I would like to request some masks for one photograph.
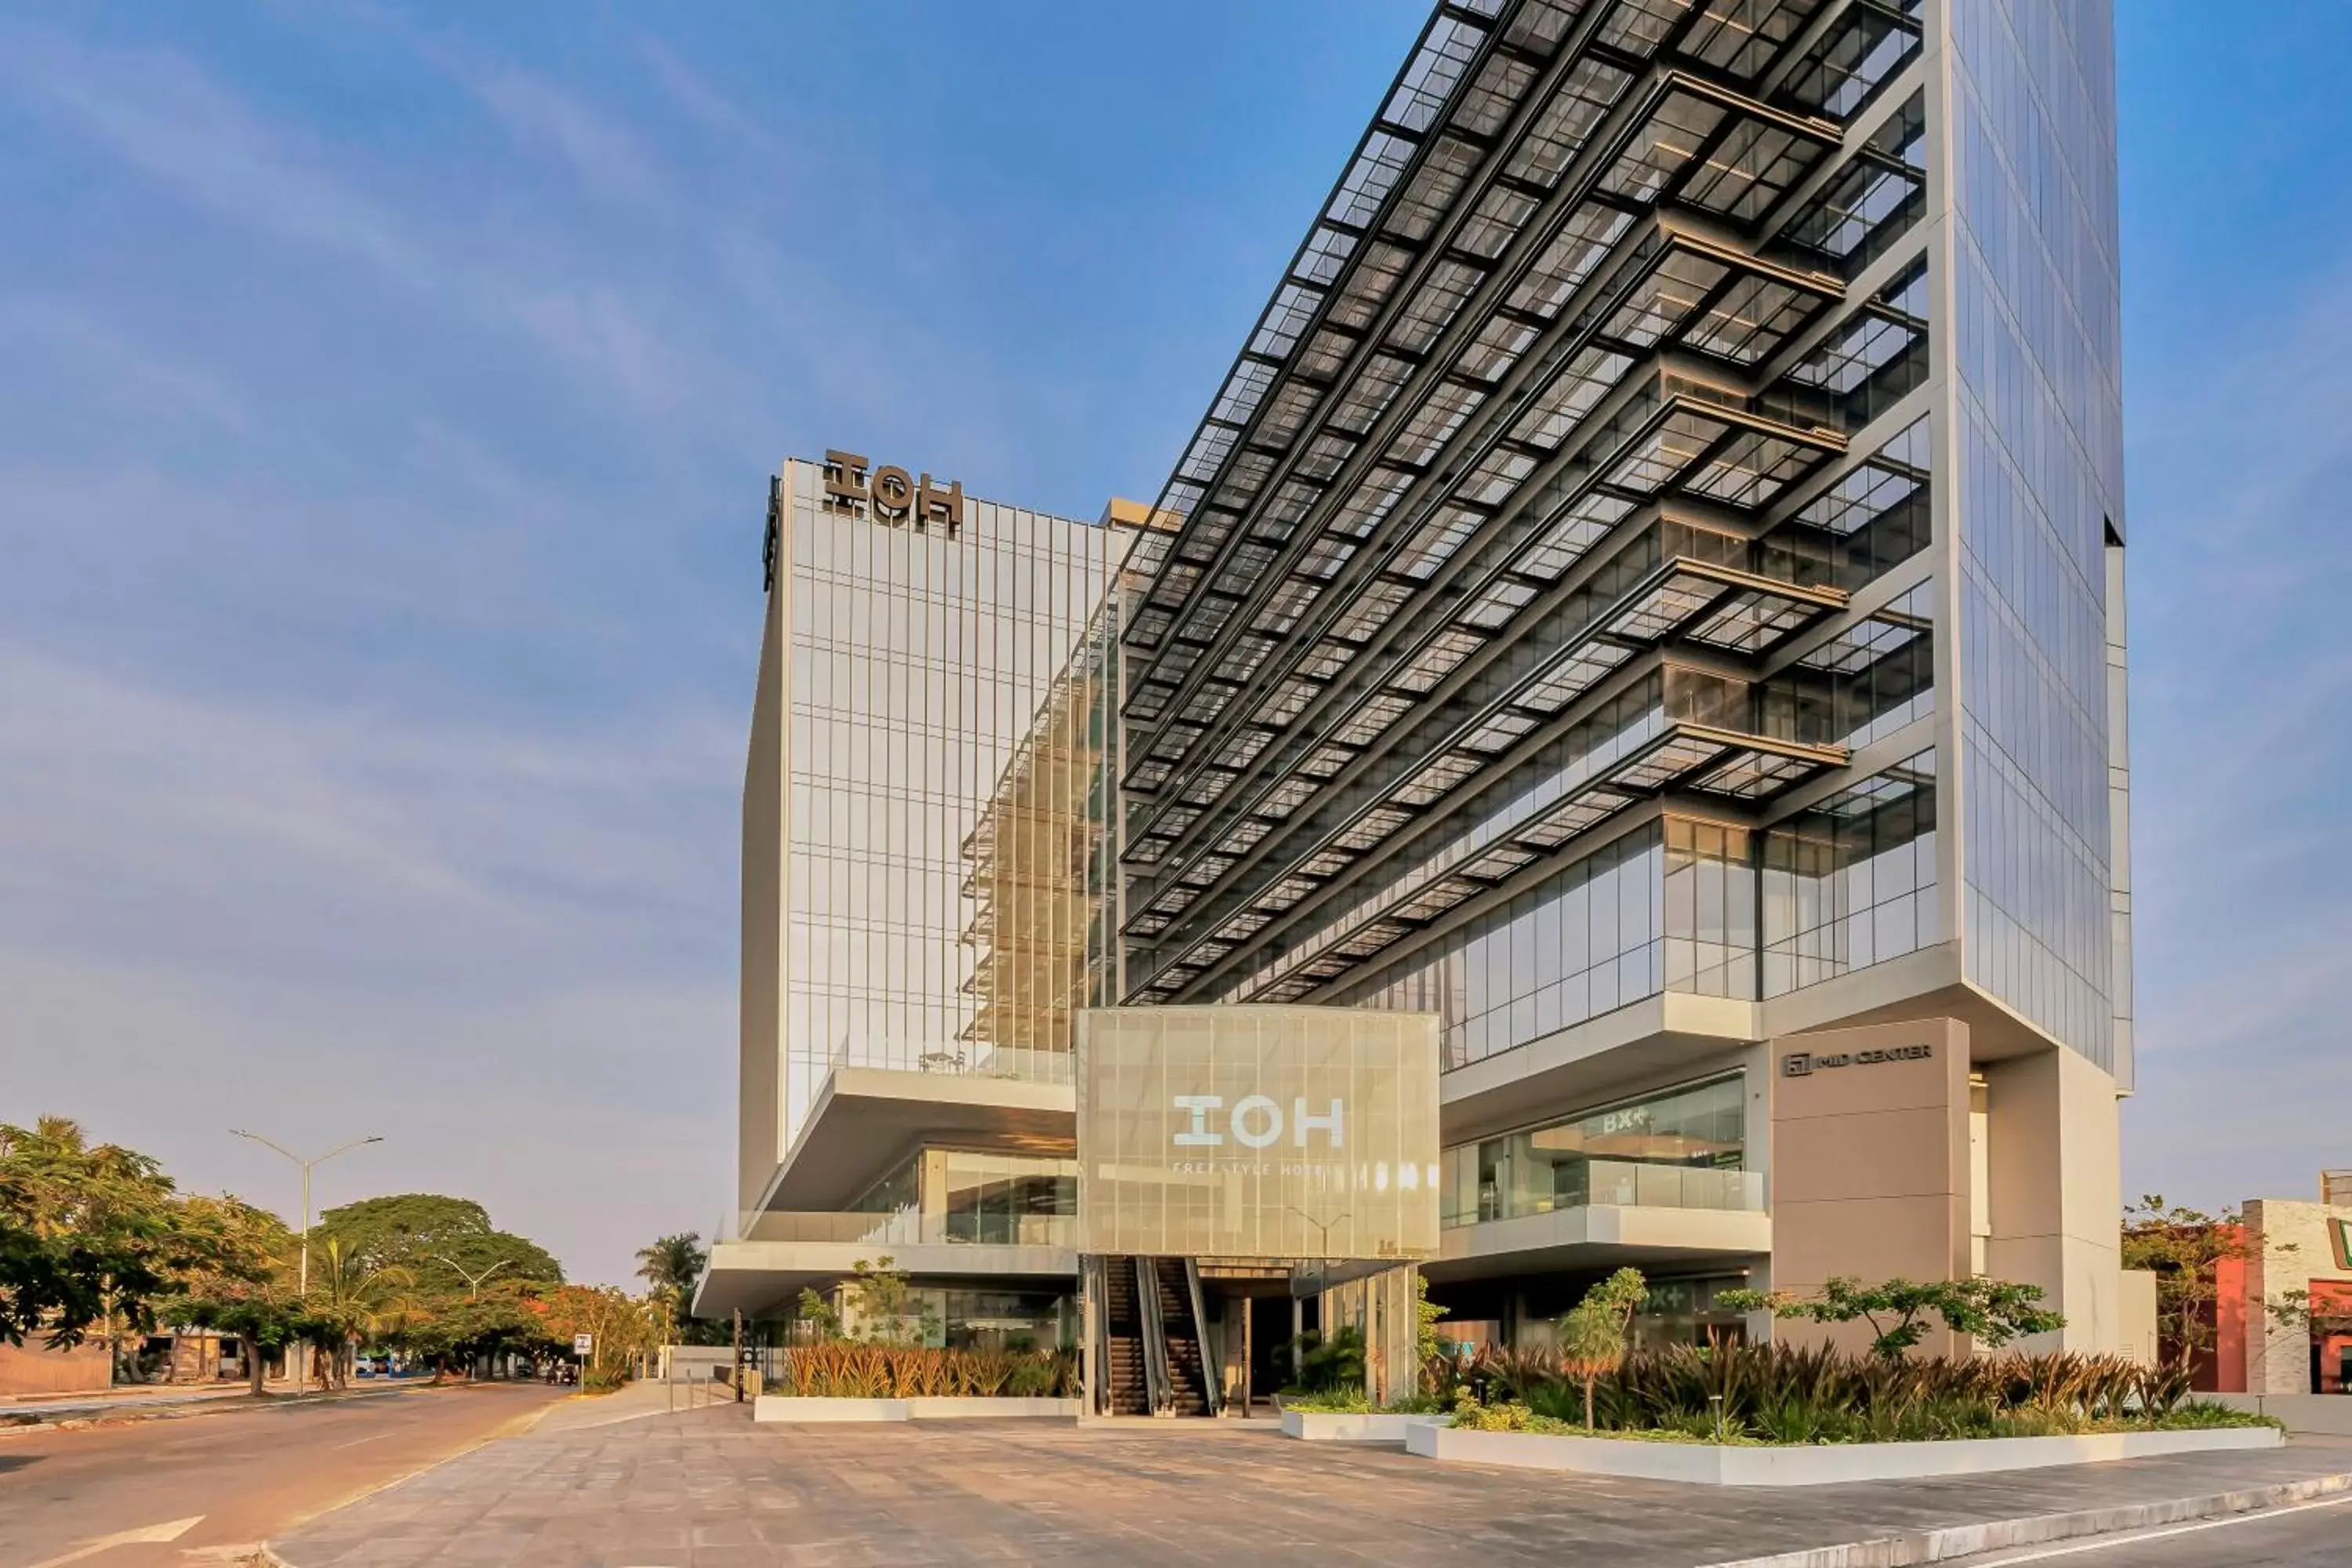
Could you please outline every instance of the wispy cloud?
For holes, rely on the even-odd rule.
[[[759,118],[732,100],[657,39],[642,36],[636,40],[637,49],[651,69],[655,79],[670,100],[719,144],[738,155],[753,155],[768,162],[767,177],[790,176],[786,146]]]
[[[506,67],[483,73],[471,83],[483,102],[524,142],[554,151],[586,188],[635,202],[655,196],[661,185],[653,157],[616,119],[538,75]]]
[[[100,49],[85,46],[66,34],[19,22],[0,22],[0,79],[21,105],[74,128],[189,200],[281,238],[349,252],[396,277],[421,282],[427,270],[393,215],[329,172],[318,153],[295,146],[192,62],[166,51]]]
[[[68,300],[22,297],[0,302],[0,347],[35,358],[60,380],[69,378],[78,388],[132,416],[168,421],[192,421],[234,434],[249,434],[254,426],[254,413],[230,381],[204,368],[161,353]]]

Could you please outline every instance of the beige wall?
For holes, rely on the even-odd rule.
[[[2247,1262],[2247,1387],[2252,1394],[2310,1394],[2310,1335],[2302,1325],[2276,1323],[2266,1308],[2291,1291],[2308,1289],[2313,1281],[2352,1281],[2352,1272],[2338,1257],[2329,1232],[2330,1220],[2352,1220],[2352,1208],[2305,1201],[2258,1198],[2244,1205],[2243,1215],[2249,1232],[2260,1238],[2261,1247]]]
[[[1995,1279],[2040,1285],[2047,1304],[2068,1318],[2065,1329],[2018,1343],[2022,1351],[2065,1350],[2110,1354],[2123,1346],[2120,1260],[2119,1125],[2113,1078],[2073,1050],[2054,1049],[1987,1064],[1988,1198],[1984,1272]]]
[[[789,773],[783,709],[789,686],[790,613],[789,571],[793,507],[782,510],[777,550],[778,574],[764,621],[744,782],[741,880],[739,1093],[739,1211],[754,1210],[780,1160],[782,1039],[782,924],[786,836],[784,787]],[[792,464],[786,463],[785,485],[789,493]]]
[[[0,1343],[0,1395],[96,1392],[107,1390],[111,1381],[111,1353],[105,1342],[88,1343],[68,1350],[50,1350],[36,1340],[21,1348]]]
[[[1939,1279],[1965,1277],[1969,1265],[1969,1041],[1967,1026],[1949,1017],[1790,1035],[1770,1041],[1773,1288],[1802,1294],[1817,1291],[1831,1278]],[[1774,1327],[1776,1337],[1797,1343],[1831,1342],[1859,1351],[1872,1337],[1863,1324],[1832,1328],[1784,1321]],[[1925,1047],[1928,1055],[1907,1059],[1854,1061],[1792,1074],[1792,1058],[1832,1058]],[[1921,1345],[1929,1354],[1964,1352],[1966,1342],[1937,1330]]]

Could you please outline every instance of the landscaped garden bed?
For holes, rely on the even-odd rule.
[[[1459,1428],[1425,1418],[1410,1418],[1404,1438],[1407,1453],[1444,1461],[1729,1486],[1795,1486],[1970,1474],[2145,1458],[2184,1452],[2277,1447],[2284,1436],[2274,1426],[2099,1432],[2063,1436],[1783,1446],[1751,1439],[1727,1443],[1668,1435],[1622,1433],[1585,1436]]]
[[[1076,1415],[1079,1408],[1076,1363],[1067,1353],[1039,1352],[992,1352],[845,1342],[786,1349],[780,1376],[768,1384],[754,1405],[754,1420],[761,1422],[843,1422]]]
[[[1451,1415],[1405,1423],[1407,1452],[1442,1460],[1728,1485],[1803,1485],[2019,1469],[2214,1449],[2276,1447],[2284,1437],[2278,1425],[2221,1405],[2186,1400],[2187,1377],[2178,1370],[2070,1353],[1921,1359],[1848,1355],[1831,1350],[1728,1343],[1634,1351],[1608,1364],[1580,1363],[1549,1351],[1486,1353],[1454,1372]]]
[[[1359,1387],[1345,1389],[1328,1387],[1314,1391],[1290,1389],[1277,1396],[1282,1431],[1286,1437],[1308,1441],[1404,1443],[1408,1423],[1442,1421],[1446,1407],[1434,1396],[1420,1395],[1384,1406],[1375,1406]],[[1360,1380],[1360,1362],[1350,1360],[1347,1364]]]
[[[1558,1321],[1558,1348],[1481,1351],[1468,1360],[1425,1354],[1421,1399],[1451,1406],[1444,1417],[1398,1422],[1409,1453],[1445,1460],[1728,1485],[1805,1485],[2030,1468],[2202,1450],[2274,1447],[2284,1440],[2279,1422],[2190,1398],[2186,1364],[2142,1365],[2119,1357],[2059,1353],[1916,1354],[1935,1318],[1989,1353],[2027,1336],[2063,1330],[2064,1319],[2042,1308],[2038,1288],[1985,1279],[1920,1282],[1831,1279],[1818,1297],[1727,1291],[1717,1304],[1800,1321],[1868,1325],[1870,1353],[1736,1341],[1632,1349],[1629,1328],[1648,1290],[1638,1271],[1621,1268]]]

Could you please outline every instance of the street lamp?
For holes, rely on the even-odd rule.
[[[295,1163],[301,1170],[302,1190],[301,1251],[299,1273],[300,1293],[307,1301],[308,1241],[311,1211],[310,1186],[312,1169],[352,1148],[383,1142],[382,1137],[371,1135],[350,1140],[321,1154],[307,1160],[271,1140],[244,1130],[231,1130],[234,1135],[262,1144]]]
[[[445,1255],[428,1255],[436,1259],[446,1263],[469,1283],[469,1301],[478,1300],[479,1285],[502,1268],[508,1267],[511,1259],[500,1259],[478,1275],[469,1273],[461,1264]]]

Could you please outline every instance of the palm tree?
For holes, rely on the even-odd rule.
[[[305,1310],[314,1342],[328,1351],[335,1382],[344,1381],[352,1350],[364,1337],[400,1330],[423,1314],[425,1309],[409,1291],[415,1282],[412,1271],[399,1267],[371,1268],[363,1255],[344,1254],[340,1237],[330,1237],[324,1245],[325,1268],[314,1272]],[[321,1379],[324,1383],[328,1368],[321,1366]]]
[[[702,1247],[698,1232],[666,1235],[636,1252],[638,1277],[647,1282],[649,1304],[654,1310],[658,1335],[667,1343],[687,1322],[688,1307],[695,1286],[708,1262],[708,1252]]]
[[[698,1232],[667,1235],[637,1251],[638,1275],[654,1292],[667,1295],[682,1306],[708,1262],[708,1252],[700,1246]]]

